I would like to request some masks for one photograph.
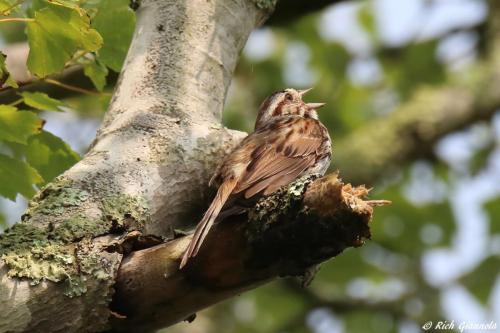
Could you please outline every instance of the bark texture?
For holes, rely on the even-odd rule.
[[[474,122],[490,119],[500,107],[500,99],[497,93],[500,82],[500,70],[498,38],[500,31],[498,27],[498,2],[489,1],[490,13],[487,24],[488,32],[486,38],[488,48],[487,57],[481,60],[469,70],[468,74],[450,78],[440,87],[423,87],[417,90],[411,99],[401,105],[387,117],[361,127],[350,135],[335,142],[335,152],[332,166],[343,171],[343,177],[350,182],[357,183],[373,184],[379,177],[393,172],[416,158],[425,158],[431,156],[434,144],[447,134],[461,129]],[[282,25],[310,12],[321,9],[328,5],[343,2],[339,0],[302,2],[298,0],[278,2],[275,13],[265,24]],[[58,79],[64,82],[78,82],[85,88],[92,89],[92,85],[79,68],[70,68]],[[21,89],[31,91],[41,90],[58,97],[69,92],[36,80]],[[18,98],[16,91],[9,89],[0,90],[0,102],[9,104]],[[17,55],[22,47],[16,47],[11,50],[5,50],[8,54]],[[11,74],[13,74],[26,72],[21,68]],[[388,145],[379,143],[392,143]]]
[[[211,234],[199,256],[183,271],[178,270],[180,259],[191,236],[177,238],[179,230],[189,230],[196,223],[207,200],[206,184],[217,163],[245,134],[225,129],[220,123],[224,99],[238,56],[250,32],[269,15],[275,1],[267,0],[169,1],[143,0],[137,12],[137,26],[134,38],[109,109],[93,144],[84,159],[47,186],[35,196],[22,220],[0,237],[0,332],[26,332],[151,331],[182,320],[199,309],[280,276],[302,274],[307,268],[341,252],[347,247],[360,245],[369,235],[368,223],[371,218],[372,206],[384,202],[366,202],[361,199],[367,192],[364,188],[354,189],[341,183],[335,175],[314,181],[310,178],[302,179],[258,203],[250,212],[219,224]]]
[[[29,49],[27,43],[17,43],[8,45],[1,50],[7,57],[6,65],[11,75],[18,83],[21,87],[18,89],[13,89],[9,87],[0,88],[0,104],[8,104],[16,101],[19,97],[17,93],[21,91],[41,91],[46,93],[53,97],[60,98],[68,97],[77,94],[77,92],[62,88],[37,79],[29,74],[26,64]],[[287,24],[305,15],[318,11],[329,5],[344,1],[345,0],[317,0],[309,2],[304,2],[300,0],[278,2],[275,10],[270,19],[265,22],[266,25],[280,25]],[[63,83],[75,85],[82,88],[90,90],[95,89],[89,78],[84,75],[82,66],[72,66],[53,78]],[[111,71],[107,78],[108,84],[113,85],[117,82],[117,74]],[[267,0],[261,1],[255,0],[254,2],[264,8],[267,6],[272,6],[275,1]]]
[[[117,278],[116,291],[112,309],[121,316],[113,318],[113,325],[117,330],[127,332],[149,331],[173,324],[189,317],[196,311],[224,299],[260,285],[277,277],[303,275],[310,267],[339,254],[347,247],[360,246],[370,236],[369,225],[373,211],[373,206],[387,204],[385,201],[363,201],[368,192],[364,187],[354,188],[348,184],[344,186],[335,173],[316,180],[312,177],[302,178],[272,195],[262,199],[246,214],[231,217],[217,224],[209,234],[199,254],[180,272],[178,266],[192,236],[185,236],[165,244],[134,252],[123,261]]]
[[[253,2],[248,0],[190,1],[166,1],[144,0],[137,12],[137,26],[135,35],[110,107],[91,149],[84,159],[43,189],[31,203],[23,219],[0,238],[0,332],[71,332],[98,331],[109,327],[109,305],[113,292],[114,279],[122,258],[118,248],[137,232],[170,238],[174,230],[195,222],[204,202],[207,180],[218,159],[244,135],[223,128],[220,123],[225,94],[240,52],[250,32],[264,20],[272,8],[272,2]]]

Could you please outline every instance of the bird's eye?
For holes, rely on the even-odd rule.
[[[293,98],[292,94],[288,93],[285,95],[285,99],[289,101],[292,101],[293,99]]]

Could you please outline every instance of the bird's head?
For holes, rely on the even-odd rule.
[[[255,130],[264,125],[275,117],[290,116],[301,116],[307,118],[319,119],[316,110],[326,104],[324,103],[305,103],[302,99],[305,94],[313,88],[297,90],[289,88],[282,91],[275,92],[264,101],[260,107],[255,126]]]

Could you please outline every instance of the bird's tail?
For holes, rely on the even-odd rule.
[[[216,195],[210,206],[205,213],[202,219],[197,226],[193,237],[181,261],[180,268],[181,269],[185,266],[189,259],[196,256],[205,238],[214,222],[236,185],[236,180],[227,180],[220,186]]]

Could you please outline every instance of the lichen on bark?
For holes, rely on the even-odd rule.
[[[30,202],[27,212],[23,215],[23,219],[28,218],[35,213],[39,213],[49,215],[59,215],[63,214],[66,208],[79,206],[88,199],[89,193],[82,189],[71,187],[71,181],[63,179],[60,179],[48,184],[39,192],[35,196]]]
[[[252,249],[252,254],[249,261],[252,266],[259,267],[279,263],[281,274],[289,275],[302,274],[304,270],[342,252],[347,247],[363,245],[365,239],[370,238],[369,222],[373,211],[369,201],[362,200],[367,196],[368,192],[363,186],[353,187],[349,184],[344,184],[336,173],[318,179],[319,175],[311,175],[300,178],[272,195],[261,199],[250,211],[247,234],[249,245]],[[379,204],[388,204],[384,201]]]
[[[149,216],[148,208],[143,199],[126,195],[107,195],[98,203],[91,202],[88,189],[80,188],[78,183],[65,179],[58,179],[41,190],[32,201],[22,220],[0,236],[0,254],[8,269],[8,276],[29,279],[34,286],[44,280],[55,282],[66,282],[66,296],[77,296],[86,292],[86,279],[93,278],[99,280],[112,280],[116,267],[110,267],[103,252],[108,243],[94,243],[93,239],[100,236],[109,235],[119,237],[133,230],[141,230]],[[98,215],[88,213],[88,209],[95,206],[99,209]]]
[[[311,182],[320,177],[319,173],[302,177],[296,180],[287,186],[283,187],[273,194],[263,198],[249,211],[249,222],[248,237],[250,241],[254,239],[274,225],[281,223],[285,223],[290,217],[295,218],[304,208],[302,204],[304,193]]]

